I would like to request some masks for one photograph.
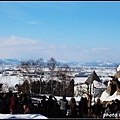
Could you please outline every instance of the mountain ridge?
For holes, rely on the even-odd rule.
[[[72,67],[76,67],[87,66],[92,66],[96,67],[94,66],[99,67],[116,67],[120,64],[116,63],[115,63],[107,61],[103,61],[97,60],[98,61],[84,62],[70,61],[71,62],[63,61],[57,61],[58,64],[62,66],[62,65],[66,64]],[[0,59],[0,65],[20,65],[22,61],[23,61],[25,60],[15,59]]]

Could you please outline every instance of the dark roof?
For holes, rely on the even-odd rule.
[[[85,82],[85,83],[89,85],[90,84],[92,84],[94,80],[99,81],[97,82],[101,82],[101,81],[95,71],[93,71],[93,72],[88,78]]]

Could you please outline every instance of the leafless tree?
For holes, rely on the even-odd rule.
[[[59,66],[58,76],[61,81],[62,81],[63,87],[63,92],[61,93],[66,94],[66,89],[68,86],[70,82],[71,78],[71,71],[70,67],[66,64],[62,65],[60,68]]]
[[[50,91],[52,95],[53,86],[52,83],[53,85],[53,77],[55,77],[55,72],[56,74],[55,70],[57,63],[55,59],[53,58],[49,58],[51,59],[47,61],[47,67],[48,67],[50,71],[50,76],[51,86],[51,90]]]
[[[33,77],[32,73],[34,73],[34,67],[35,69],[34,65],[35,67],[35,62],[32,60],[28,60],[30,61],[23,61],[22,60],[21,65],[18,66],[20,73],[21,75],[22,73],[21,80],[22,78],[23,82],[28,81],[29,86],[29,90],[27,90],[31,92],[31,85],[33,81],[31,80],[33,80],[32,77]],[[27,84],[23,85],[26,87],[25,85]]]
[[[32,91],[30,92],[40,94],[44,93],[53,94],[53,95],[56,94],[58,95],[59,94],[61,95],[66,94],[66,89],[70,91],[68,88],[72,85],[70,85],[71,77],[71,68],[66,64],[62,65],[62,66],[57,64],[57,61],[53,58],[49,58],[51,59],[47,61],[47,64],[45,64],[44,60],[41,58],[35,61],[31,60],[27,61],[23,61],[19,67],[19,71],[22,75],[21,77],[19,76],[23,81],[23,84],[25,85],[18,85],[22,87],[18,90],[24,89],[25,90]],[[46,81],[43,80],[44,76],[46,79]],[[45,71],[45,68],[49,69],[47,70],[49,71]]]
[[[44,78],[45,65],[44,60],[41,58],[37,60],[36,63],[36,67],[35,72],[37,75],[37,80],[41,81],[40,82],[40,89],[39,93],[41,94],[42,90],[42,85],[41,87],[42,83],[41,85],[42,81],[43,76]]]

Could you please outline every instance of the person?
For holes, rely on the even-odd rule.
[[[28,106],[24,104],[23,106],[24,112],[24,114],[30,114],[30,110]]]
[[[48,97],[44,96],[43,97],[41,101],[41,105],[40,106],[42,114],[45,116],[47,115],[47,102],[46,98]]]
[[[5,114],[9,114],[10,112],[10,101],[13,95],[13,92],[11,90],[7,93],[6,93],[3,99],[5,99],[3,101],[4,105],[3,112]]]
[[[87,117],[88,109],[87,103],[88,103],[86,96],[85,98],[83,97],[81,97],[81,100],[79,102],[79,114],[81,118],[86,118]]]
[[[70,100],[70,110],[69,115],[71,118],[75,118],[77,114],[76,107],[77,109],[76,101],[74,97],[73,96]]]
[[[3,113],[4,103],[3,102],[3,98],[0,94],[0,113]]]
[[[100,118],[102,114],[103,108],[102,109],[103,105],[101,103],[100,99],[98,98],[94,105],[94,109],[93,114],[94,112],[94,118]]]
[[[40,101],[39,100],[37,104],[37,108],[36,112],[37,110],[36,114],[40,114],[45,116],[44,113],[43,108],[42,110],[42,106]]]
[[[10,114],[17,114],[17,107],[19,103],[17,96],[17,94],[13,94],[13,96],[10,101]]]
[[[110,101],[106,103],[105,108],[103,115],[103,118],[110,118],[110,116],[109,116],[111,113],[111,105]]]
[[[116,107],[115,108],[116,118],[120,118],[120,100],[119,99],[115,99]]]
[[[49,97],[47,101],[47,117],[50,117],[50,114],[54,106],[54,102],[56,101],[56,99],[54,100],[52,99],[53,97],[52,95],[49,95]],[[54,98],[55,98],[55,97]]]
[[[62,115],[63,118],[66,117],[68,105],[68,100],[66,99],[66,95],[63,95],[63,96],[62,100],[61,98],[59,102],[60,108]]]
[[[62,115],[59,104],[56,102],[54,104],[53,110],[52,108],[50,115],[50,118],[62,118]]]

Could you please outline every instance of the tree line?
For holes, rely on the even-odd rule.
[[[41,58],[37,59],[39,60],[34,60],[22,61],[20,65],[17,66],[20,75],[19,77],[23,82],[21,85],[20,83],[16,85],[17,90],[20,92],[29,92],[33,94],[50,94],[58,96],[60,96],[64,94],[67,96],[74,96],[74,80],[72,74],[71,67],[66,64],[61,65],[54,59],[56,58],[51,58],[46,62]]]

